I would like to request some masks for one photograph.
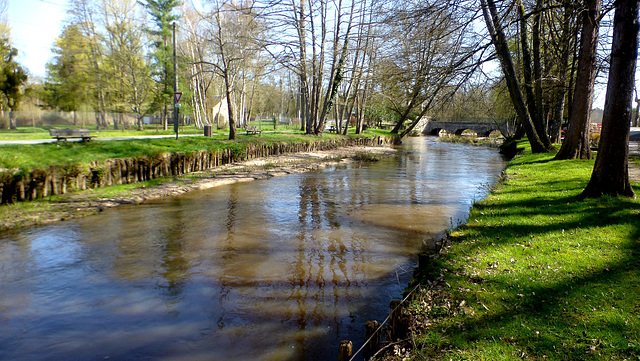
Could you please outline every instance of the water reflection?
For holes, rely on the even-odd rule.
[[[233,185],[148,204],[110,210],[95,217],[3,235],[0,240],[0,359],[18,360],[64,359],[69,360],[122,359],[193,360],[335,360],[339,339],[351,339],[359,346],[363,337],[363,324],[368,319],[384,319],[389,300],[400,295],[410,275],[413,257],[426,240],[439,233],[457,219],[463,219],[471,202],[481,197],[488,184],[500,173],[503,163],[493,150],[437,143],[423,138],[410,140],[406,154],[363,167],[330,170]]]

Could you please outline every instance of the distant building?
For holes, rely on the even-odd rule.
[[[207,99],[207,103],[210,114],[208,114],[208,118],[215,124],[217,125],[217,128],[223,128],[228,125],[228,106],[227,102],[226,97],[220,96],[215,96]]]

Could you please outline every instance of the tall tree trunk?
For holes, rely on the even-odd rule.
[[[560,142],[560,136],[564,113],[565,103],[565,99],[568,87],[567,82],[567,69],[569,65],[569,57],[571,52],[572,44],[571,40],[572,36],[570,23],[573,16],[573,8],[570,1],[564,0],[564,11],[563,28],[561,38],[560,62],[557,67],[560,69],[557,89],[555,95],[555,106],[553,112],[553,118],[550,129],[550,139],[554,142]]]
[[[632,126],[634,127],[638,127],[640,119],[640,98],[638,97],[638,93],[636,88],[635,93],[635,101],[636,105],[632,121]]]
[[[536,113],[532,115],[532,120],[534,124],[534,127],[543,144],[550,150],[551,146],[547,131],[546,116],[543,104],[542,75],[541,44],[540,34],[541,30],[541,16],[542,0],[537,0],[535,10],[532,33],[533,63],[533,72],[534,92],[536,108]]]
[[[524,86],[527,108],[532,121],[536,119],[540,110],[537,107],[536,98],[534,92],[534,84],[531,53],[529,45],[529,33],[527,27],[527,23],[524,5],[523,5],[522,0],[519,0],[518,9],[520,29],[519,33],[520,35],[520,42],[522,54],[522,63],[524,82]]]
[[[543,99],[541,77],[542,68],[541,64],[540,47],[540,16],[541,0],[537,0],[532,30],[532,48],[529,47],[529,35],[527,29],[527,23],[525,9],[521,0],[518,7],[520,26],[520,40],[522,49],[523,61],[524,85],[528,111],[535,130],[540,140],[548,150],[551,146],[550,141],[548,139],[543,113]]]
[[[597,157],[591,178],[580,198],[597,197],[604,195],[635,197],[635,193],[630,185],[628,173],[628,156],[629,124],[631,119],[635,69],[638,52],[638,32],[640,28],[638,14],[639,0],[620,0],[615,3],[614,28],[611,55],[611,63],[603,116],[603,125]]]
[[[229,79],[229,75],[225,74],[224,78],[225,86],[225,92],[227,103],[227,107],[229,127],[229,140],[235,140],[237,136],[236,135],[236,123],[234,109],[234,105],[232,96],[233,96],[232,92],[233,86]]]
[[[10,109],[9,114],[9,129],[13,130],[17,129],[15,122],[14,110],[12,109]]]
[[[305,131],[308,135],[311,131],[308,125],[310,117],[310,98],[309,83],[307,61],[306,36],[306,23],[305,0],[300,0],[300,4],[299,9],[296,5],[296,1],[292,1],[292,4],[299,44],[300,62],[298,72],[300,83],[299,95],[300,103],[300,111],[301,131]]]
[[[513,105],[530,143],[533,152],[536,153],[548,152],[549,150],[540,139],[534,128],[531,118],[527,109],[517,76],[515,70],[512,59],[500,20],[493,0],[481,0],[482,10],[487,27],[491,35],[492,41],[496,50],[507,85]]]
[[[586,7],[583,11],[582,30],[574,96],[570,106],[569,125],[565,138],[560,150],[555,157],[554,160],[577,159],[591,159],[591,155],[589,137],[590,117],[596,73],[596,57],[599,27],[598,19],[600,12],[601,4],[600,0],[585,0]]]

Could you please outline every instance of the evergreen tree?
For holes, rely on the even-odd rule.
[[[167,106],[173,101],[173,78],[174,80],[172,57],[173,52],[172,37],[172,24],[180,18],[173,10],[181,4],[179,0],[143,0],[141,3],[147,10],[154,24],[154,28],[147,30],[155,39],[153,43],[154,50],[153,54],[153,65],[154,69],[153,74],[157,84],[157,89],[154,101],[155,105],[163,110],[163,126],[166,131],[167,127]]]
[[[8,107],[10,111],[9,116],[9,128],[16,129],[13,112],[18,109],[23,94],[22,89],[28,78],[27,74],[20,64],[14,61],[18,54],[18,50],[12,47],[8,38],[4,37],[0,40],[0,92],[4,96],[2,105]]]

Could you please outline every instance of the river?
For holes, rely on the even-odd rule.
[[[465,221],[472,202],[484,198],[506,164],[495,149],[437,142],[434,138],[408,138],[398,155],[378,162],[240,183],[139,205],[117,207],[86,218],[0,234],[0,360],[336,360],[339,340],[350,339],[356,349],[363,343],[365,321],[385,319],[390,300],[399,298],[411,276],[417,253],[448,228]]]

